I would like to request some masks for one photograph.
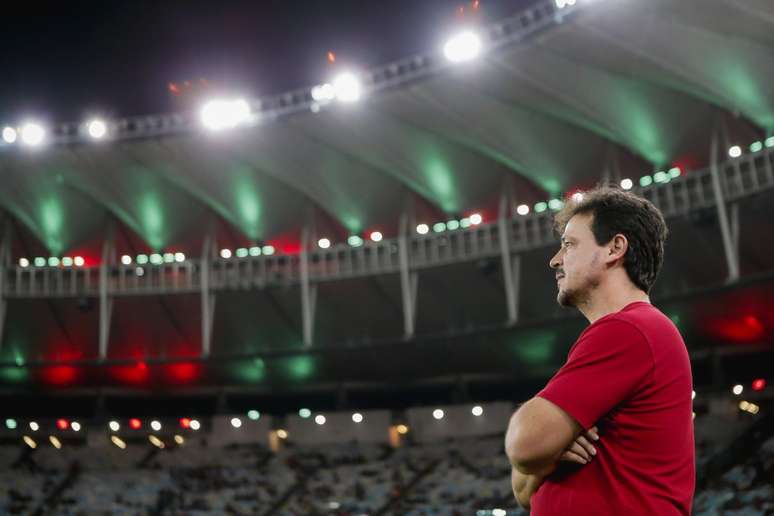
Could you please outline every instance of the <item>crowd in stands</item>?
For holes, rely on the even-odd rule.
[[[399,515],[404,516],[526,514],[512,498],[509,479],[510,467],[502,451],[502,435],[483,438],[460,438],[429,445],[410,444],[394,449],[386,445],[354,443],[313,446],[288,446],[274,454],[258,443],[212,447],[203,438],[161,449],[141,443],[129,444],[125,450],[114,447],[65,446],[60,450],[44,445],[33,451],[23,445],[0,445],[0,514],[125,515],[180,515],[251,514],[355,516],[368,515]],[[725,515],[738,516],[774,514],[774,438],[759,434],[756,451],[711,479],[695,494],[695,514],[699,516]],[[723,449],[722,443],[710,442],[697,430],[697,443],[701,450]],[[728,439],[750,438],[737,432],[724,436]],[[700,452],[698,462],[706,464],[708,459]],[[496,507],[507,512],[492,513]]]

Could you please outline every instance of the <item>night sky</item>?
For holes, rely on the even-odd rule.
[[[338,64],[369,68],[416,53],[439,48],[446,34],[465,20],[486,24],[517,12],[531,0],[482,0],[475,12],[471,3],[449,0],[346,0],[316,1],[287,0],[245,1],[157,0],[103,1],[93,2],[31,2],[14,13],[4,12],[0,20],[0,70],[0,123],[14,123],[31,116],[47,123],[77,121],[94,114],[114,117],[185,110],[185,103],[168,91],[169,82],[208,80],[209,88],[255,96],[277,93],[328,80],[336,69],[325,59],[329,50],[335,52]],[[464,6],[463,18],[457,11]]]

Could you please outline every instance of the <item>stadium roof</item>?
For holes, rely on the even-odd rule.
[[[180,251],[198,257],[206,234],[212,230],[221,248],[272,242],[281,252],[297,253],[302,226],[313,226],[314,233],[337,242],[376,229],[394,237],[401,212],[412,212],[415,222],[436,222],[480,212],[492,220],[504,190],[514,205],[558,198],[606,178],[633,178],[676,167],[688,172],[706,166],[713,134],[720,134],[725,149],[736,144],[744,149],[774,133],[774,3],[764,0],[597,0],[562,9],[542,1],[529,12],[548,13],[546,26],[485,51],[479,60],[416,75],[400,85],[372,91],[359,102],[293,110],[261,123],[215,134],[199,130],[101,142],[53,143],[38,149],[0,148],[0,203],[14,225],[13,257],[81,255],[96,264],[105,235],[115,233],[117,254]],[[10,303],[2,352],[50,359],[92,356],[99,322],[92,303],[37,300]],[[118,357],[195,356],[199,345],[198,296],[181,296],[151,301],[136,298],[116,300],[111,347]],[[422,279],[418,333],[436,334],[451,324],[494,325],[505,319],[497,261],[431,270]],[[291,348],[299,343],[298,291],[230,292],[216,308],[214,339],[221,352],[252,353]],[[335,343],[383,337],[399,338],[401,323],[399,286],[393,277],[321,285],[318,318],[320,340]],[[699,285],[719,281],[725,275],[719,236],[687,219],[674,223],[679,236],[665,280]],[[547,290],[541,302],[523,308],[537,320],[553,310],[546,251],[525,257],[539,273],[525,280],[525,291]],[[700,271],[693,267],[689,254],[699,248],[714,254]],[[491,35],[526,19],[521,15],[481,32]],[[766,270],[755,253],[746,268],[754,272]],[[765,207],[759,203],[745,216],[754,224]],[[309,365],[287,366],[302,375]]]

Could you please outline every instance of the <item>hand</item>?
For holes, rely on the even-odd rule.
[[[596,454],[596,450],[592,443],[599,440],[598,428],[594,426],[589,429],[581,433],[571,445],[564,451],[559,460],[581,464],[587,464]]]

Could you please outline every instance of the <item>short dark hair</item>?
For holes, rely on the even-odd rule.
[[[624,257],[624,267],[631,281],[639,288],[648,293],[653,285],[662,266],[664,257],[664,246],[668,231],[663,215],[650,201],[634,194],[615,187],[605,186],[598,186],[592,190],[584,192],[582,198],[569,200],[554,217],[554,228],[561,235],[570,219],[577,214],[592,214],[591,229],[597,245],[603,245],[611,241],[616,234],[622,234],[628,239],[628,248]]]

